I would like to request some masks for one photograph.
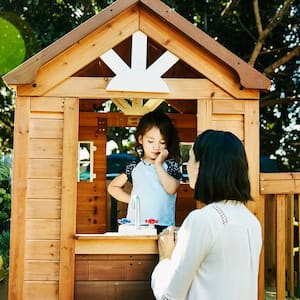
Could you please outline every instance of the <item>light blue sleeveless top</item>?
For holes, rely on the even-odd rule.
[[[154,219],[158,220],[158,225],[165,226],[170,226],[175,225],[175,208],[176,194],[170,195],[164,189],[157,176],[154,164],[149,164],[143,161],[139,161],[135,166],[131,166],[131,170],[126,169],[127,176],[132,180],[132,184],[133,186],[131,194],[131,198],[135,195],[139,197],[140,201],[140,216],[141,224],[145,223],[145,219]],[[165,161],[162,166],[166,170],[171,169],[168,173],[172,172],[176,174],[178,178],[172,174],[176,179],[180,179],[181,174],[179,168],[179,166],[174,160],[171,167]],[[135,216],[133,206],[130,200],[128,207],[127,217],[133,224],[135,221]],[[174,171],[174,167],[179,169]]]

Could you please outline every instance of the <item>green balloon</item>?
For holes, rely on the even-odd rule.
[[[26,48],[25,43],[21,34],[17,28],[11,23],[5,19],[0,17],[0,42],[1,40],[0,47],[0,76],[8,72],[17,66],[24,61],[26,53]]]

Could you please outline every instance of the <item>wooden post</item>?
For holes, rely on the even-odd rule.
[[[294,274],[295,269],[294,266],[294,197],[292,194],[288,194],[287,197],[287,211],[286,209],[287,217],[286,215],[287,221],[286,231],[287,237],[287,251],[286,255],[287,263],[287,284],[288,296],[290,297],[294,297],[294,287],[295,289]]]
[[[258,283],[258,299],[260,300],[264,300],[265,280],[265,224],[264,220],[265,210],[265,195],[261,195],[260,197],[259,206],[259,211],[258,209],[259,215],[258,219],[259,218],[261,222],[262,230],[262,242],[263,240],[260,258],[259,274]]]
[[[62,186],[61,215],[60,259],[59,286],[59,300],[70,300],[74,299],[75,257],[75,243],[74,236],[76,229],[76,211],[77,189],[77,166],[78,146],[79,110],[79,99],[75,98],[65,99],[64,110],[64,121],[63,144]]]
[[[212,129],[211,121],[212,119],[212,99],[208,99],[206,100],[202,99],[198,99],[197,102],[197,134],[199,134],[205,130],[208,129]]]
[[[298,241],[299,241],[298,245],[299,249],[298,256],[298,267],[297,282],[298,290],[300,287],[300,229],[299,231],[300,225],[300,191],[298,191],[298,196],[297,207],[298,223]],[[296,194],[296,191],[295,192]]]
[[[277,298],[277,299],[281,300],[285,299],[286,275],[286,258],[285,254],[286,246],[286,218],[285,220],[286,215],[286,211],[285,194],[280,194],[276,196],[276,229],[277,233],[276,240],[276,263],[277,267],[276,274]]]

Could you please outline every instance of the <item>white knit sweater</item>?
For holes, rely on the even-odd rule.
[[[182,225],[179,231],[176,245],[171,258],[160,261],[154,270],[152,276],[152,288],[156,299],[189,300],[257,300],[258,276],[259,260],[262,242],[261,229],[260,223],[244,204],[234,201],[223,201],[210,204],[203,208],[191,212]]]

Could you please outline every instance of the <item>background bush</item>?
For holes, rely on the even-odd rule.
[[[11,156],[2,156],[0,160],[0,257],[1,255],[3,260],[4,274],[4,279],[8,279],[9,261],[9,253],[10,231],[9,233],[10,227],[10,222],[11,200]]]

